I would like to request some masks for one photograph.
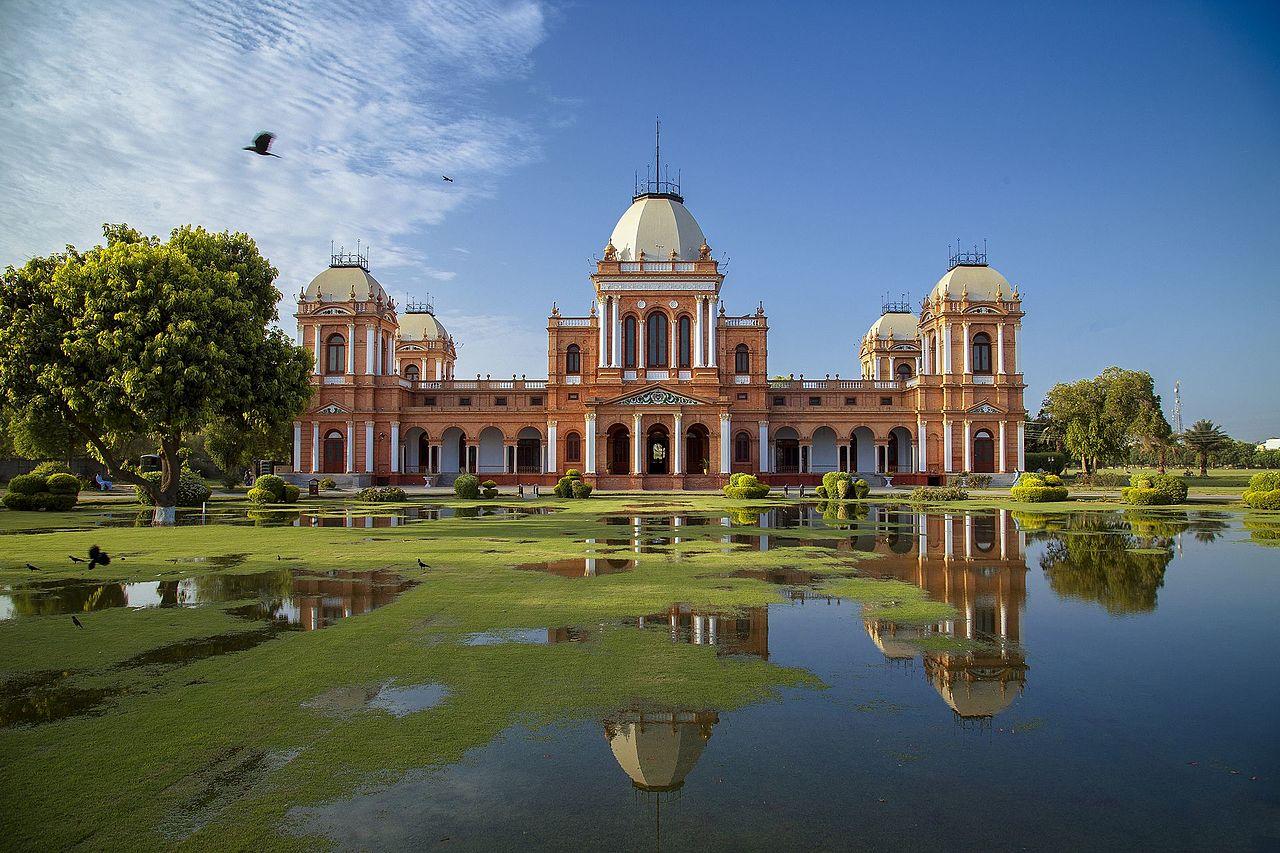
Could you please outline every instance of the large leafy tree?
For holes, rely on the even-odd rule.
[[[309,395],[310,356],[270,324],[277,319],[275,271],[248,235],[184,226],[174,230],[167,241],[143,235],[126,225],[105,225],[105,244],[82,253],[72,249],[5,270],[0,298],[0,392],[9,411],[51,418],[78,437],[116,480],[140,486],[161,507],[176,505],[183,439],[215,424],[235,424],[249,431],[270,431],[300,411]],[[140,442],[161,456],[161,476],[158,484],[140,475],[132,459]]]
[[[1206,477],[1209,457],[1230,447],[1231,440],[1220,427],[1210,420],[1201,419],[1196,421],[1183,435],[1183,441],[1198,457],[1201,477]]]
[[[1046,397],[1040,416],[1050,425],[1050,435],[1061,440],[1073,454],[1080,458],[1082,471],[1093,471],[1100,462],[1123,458],[1131,446],[1141,445],[1159,456],[1163,465],[1163,453],[1169,445],[1172,432],[1162,412],[1160,396],[1155,393],[1153,379],[1147,372],[1108,367],[1098,377],[1053,386]]]

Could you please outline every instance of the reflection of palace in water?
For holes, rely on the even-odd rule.
[[[625,710],[612,715],[603,722],[604,734],[619,765],[631,779],[635,788],[646,792],[665,793],[680,789],[696,764],[719,719],[715,711],[646,712],[635,710]]]
[[[922,655],[926,677],[951,708],[962,718],[989,718],[1007,708],[1024,689],[1027,668],[1021,648],[1021,617],[1026,597],[1025,536],[1016,527],[1006,510],[985,514],[929,514],[878,512],[880,531],[869,549],[880,556],[869,566],[875,575],[917,585],[932,599],[954,606],[957,618],[922,626],[902,626],[884,619],[867,619],[864,623],[869,635],[889,661],[908,661]],[[957,651],[922,649],[919,641],[931,637],[956,639],[976,645]]]

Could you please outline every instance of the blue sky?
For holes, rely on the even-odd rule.
[[[127,16],[109,5],[6,3],[0,48],[0,100],[17,132],[0,139],[0,180],[12,193],[0,214],[0,263],[94,239],[98,222],[124,220],[159,233],[184,220],[252,232],[281,269],[281,288],[291,295],[326,263],[329,239],[372,242],[374,272],[394,293],[435,296],[439,313],[463,344],[458,373],[545,375],[545,317],[554,299],[567,314],[586,312],[589,264],[629,201],[632,173],[651,159],[653,116],[663,119],[665,160],[682,169],[686,202],[729,269],[723,295],[729,312],[748,312],[762,299],[770,316],[770,372],[854,375],[856,342],[877,315],[884,292],[920,298],[945,270],[948,242],[989,242],[992,264],[1022,288],[1026,311],[1024,355],[1033,411],[1049,385],[1118,365],[1152,371],[1171,411],[1172,382],[1182,379],[1185,422],[1208,416],[1248,439],[1280,434],[1277,251],[1280,234],[1280,8],[1272,4],[663,4],[442,2],[245,5],[224,0],[177,13],[164,4]],[[238,148],[260,127],[278,131],[281,161],[240,156]],[[32,140],[55,140],[36,158]]]

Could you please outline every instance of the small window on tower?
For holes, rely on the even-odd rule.
[[[423,398],[422,405],[425,406],[433,407],[437,405],[437,398],[434,396],[424,396]]]
[[[471,405],[471,397],[458,397],[458,404],[460,407],[467,406]]]
[[[507,396],[498,396],[494,398],[494,406],[500,406],[505,407],[507,404]]]
[[[822,405],[822,398],[819,396],[809,396],[809,405],[813,407],[820,406]]]
[[[848,396],[844,398],[844,405],[849,406],[857,406],[857,400],[856,396]]]
[[[543,397],[539,395],[540,396],[530,396],[529,401],[529,406],[539,406],[543,405]]]
[[[786,397],[781,395],[777,395],[772,397],[772,406],[785,406],[786,402]]]
[[[571,401],[577,401],[579,398],[579,394],[570,392],[567,396],[567,399]]]
[[[894,403],[892,397],[880,397],[880,406],[890,406]]]
[[[738,400],[749,400],[749,394],[745,392],[740,392],[736,395]]]

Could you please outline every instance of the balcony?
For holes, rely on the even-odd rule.
[[[545,390],[548,380],[528,380],[524,379],[498,380],[489,379],[467,380],[444,380],[414,381],[401,378],[400,385],[414,391],[473,391],[496,390]]]
[[[594,318],[588,317],[558,317],[555,324],[561,327],[590,327],[594,325]]]
[[[854,380],[832,379],[815,380],[797,379],[785,379],[781,380],[769,380],[769,389],[774,390],[823,390],[876,391],[900,391],[906,389],[906,382],[899,380]]]
[[[725,317],[725,327],[751,327],[762,326],[764,322],[763,318],[755,316],[746,316],[742,317]]]
[[[640,262],[620,262],[620,272],[697,272],[697,262],[679,261],[646,261]]]

